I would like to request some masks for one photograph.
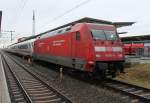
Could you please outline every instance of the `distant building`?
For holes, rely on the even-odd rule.
[[[124,45],[124,49],[126,54],[130,55],[143,56],[150,56],[150,35],[140,35],[142,36],[137,36],[123,37],[120,39],[123,41]]]

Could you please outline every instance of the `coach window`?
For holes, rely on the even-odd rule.
[[[78,30],[76,33],[76,40],[80,41],[81,36],[80,38],[80,32]]]

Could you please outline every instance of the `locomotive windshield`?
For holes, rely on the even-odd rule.
[[[98,40],[96,39],[105,40],[117,40],[118,37],[117,36],[115,32],[115,31],[101,30],[93,30],[95,29],[91,30],[93,37],[93,39]]]
[[[115,31],[104,31],[106,36],[107,40],[116,40],[117,39],[117,35],[116,35]]]

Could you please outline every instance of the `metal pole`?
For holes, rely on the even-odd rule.
[[[62,81],[63,77],[63,68],[61,66],[60,71],[60,83]]]
[[[35,13],[33,9],[33,24],[32,31],[32,35],[35,35]]]
[[[2,11],[0,9],[0,34],[1,32],[1,28],[2,16]]]
[[[12,40],[12,34],[13,36],[12,31],[9,31],[11,32],[11,42]]]

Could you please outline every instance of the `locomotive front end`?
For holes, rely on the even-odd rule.
[[[114,26],[110,26],[106,25],[105,26],[99,25],[101,26],[93,26],[91,29],[91,33],[93,41],[94,52],[95,56],[95,66],[94,73],[99,75],[100,72],[100,76],[107,77],[105,76],[112,75],[110,76],[114,77],[120,72],[124,72],[124,59],[125,59],[124,55],[123,46],[121,41],[119,37],[116,32],[116,30]]]

